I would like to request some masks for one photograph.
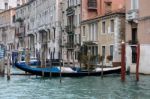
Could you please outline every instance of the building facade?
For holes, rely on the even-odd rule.
[[[103,61],[104,65],[109,66],[116,66],[121,65],[121,44],[124,39],[125,41],[125,13],[124,9],[122,10],[117,11],[119,12],[113,12],[110,14],[100,17],[100,19],[99,26],[100,30],[99,34],[100,33],[98,37],[99,37],[99,52],[100,50],[99,54],[104,58]]]
[[[12,51],[10,50],[14,50],[15,40],[14,42],[15,38],[15,9],[13,8],[11,9],[9,9],[4,11],[0,13],[0,40],[1,44],[3,44],[7,50]]]
[[[125,5],[125,1],[123,0],[117,0],[119,1],[113,0],[86,0],[86,3],[84,3],[84,0],[83,0],[82,7],[82,13],[81,32],[81,45],[84,45],[88,43],[88,49],[92,55],[99,57],[98,56],[102,57],[104,61],[103,64],[104,65],[113,65],[112,62],[115,64],[119,64],[121,60],[120,59],[120,54],[119,52],[121,40],[122,39],[120,36],[125,33],[124,32],[125,27],[124,22],[125,17],[124,13]],[[107,61],[111,58],[111,62]],[[97,64],[99,63],[94,63]]]
[[[140,44],[140,63],[139,72],[141,73],[150,74],[150,67],[149,69],[150,62],[148,61],[150,53],[149,54],[150,42],[150,38],[149,40],[150,32],[149,28],[150,22],[150,13],[148,12],[149,8],[150,1],[146,0],[126,0],[126,34],[126,49],[127,55],[126,53],[127,61],[127,68],[130,67],[131,72],[135,72],[136,68],[135,70],[137,56],[136,47],[137,49],[137,44]]]
[[[61,10],[60,6],[61,4],[61,0],[32,0],[30,1],[24,5],[21,6],[17,8],[16,13],[16,19],[20,20],[22,21],[18,23],[21,23],[17,29],[23,30],[19,33],[25,33],[21,35],[22,41],[25,44],[21,44],[20,43],[21,47],[26,48],[30,50],[32,56],[36,56],[38,54],[40,55],[40,59],[43,63],[42,62],[43,66],[44,66],[47,59],[60,59],[60,43],[61,25],[61,15],[60,17]],[[23,28],[21,29],[21,27],[20,25],[23,25]]]
[[[62,52],[64,63],[67,63],[71,65],[72,64],[73,66],[78,65],[79,67],[78,60],[78,53],[80,49],[80,30],[81,8],[81,4],[80,0],[63,0],[62,7],[63,10],[62,15],[62,17],[63,21],[62,19],[63,26],[62,24],[63,34],[63,48],[62,46],[63,52]]]

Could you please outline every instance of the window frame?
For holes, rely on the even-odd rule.
[[[109,47],[109,52],[111,57],[112,55],[112,59],[114,55],[114,45],[112,43]],[[112,48],[112,53],[111,50],[111,46]]]
[[[110,32],[113,33],[115,32],[115,21],[116,20],[112,19],[110,21]],[[113,23],[113,29],[112,26],[112,21]]]
[[[106,21],[102,21],[101,25],[102,24],[101,28],[102,26],[102,34],[106,34],[106,25]],[[103,25],[104,22],[105,24]]]
[[[82,26],[84,27],[82,28],[83,30],[82,29],[83,34],[82,36],[86,36],[85,30],[86,32],[86,26]]]
[[[139,9],[139,0],[131,0],[131,10]]]

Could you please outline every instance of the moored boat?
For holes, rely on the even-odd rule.
[[[101,76],[102,69],[100,68],[96,69],[92,71],[87,71],[75,70],[70,67],[61,67],[61,70],[60,67],[43,68],[33,68],[27,65],[28,64],[15,63],[15,66],[20,69],[26,72],[30,73],[34,75],[49,77],[51,76],[52,77],[60,77],[60,72],[61,74],[61,76],[64,77],[77,77],[92,76]],[[103,68],[103,73],[104,75],[109,74],[116,74],[120,73],[121,69],[121,67],[114,67],[112,68]]]

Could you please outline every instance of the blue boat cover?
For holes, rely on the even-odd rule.
[[[25,70],[40,71],[47,72],[60,72],[60,69],[56,67],[46,68],[33,68],[24,63],[17,65],[18,66],[21,68],[23,68]],[[17,62],[17,64],[18,64],[18,63]]]

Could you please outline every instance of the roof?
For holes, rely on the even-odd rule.
[[[27,5],[28,5],[34,1],[37,1],[35,0],[31,0],[26,3],[20,6],[16,7],[16,10],[21,8]]]
[[[5,10],[1,12],[0,13],[0,14],[4,13],[8,11],[15,10],[15,8],[11,8],[6,10]]]
[[[123,14],[125,17],[125,8],[121,8],[123,9],[118,9],[105,14],[104,15],[95,17],[90,19],[84,20],[80,23],[83,23],[91,21],[96,21],[100,19],[100,18],[104,18],[105,17],[114,15],[119,14]]]

